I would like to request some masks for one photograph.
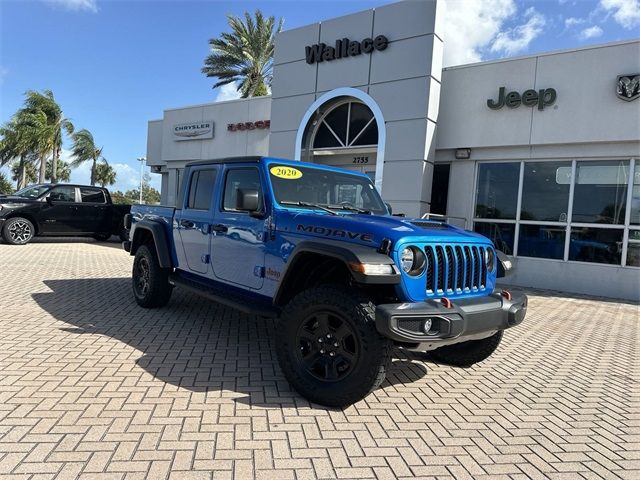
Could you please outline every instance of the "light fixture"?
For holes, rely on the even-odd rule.
[[[471,150],[470,148],[457,148],[455,152],[455,158],[458,159],[468,159],[470,158]]]

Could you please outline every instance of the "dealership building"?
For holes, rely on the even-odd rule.
[[[487,235],[499,249],[516,257],[517,271],[507,280],[512,284],[640,301],[640,41],[636,40],[453,67],[442,68],[443,47],[439,9],[435,1],[404,1],[282,32],[276,38],[271,96],[165,109],[162,119],[148,122],[147,160],[153,171],[162,174],[162,204],[175,205],[183,168],[190,161],[232,156],[265,155],[343,167],[368,174],[393,210],[413,217],[445,215],[449,222]]]

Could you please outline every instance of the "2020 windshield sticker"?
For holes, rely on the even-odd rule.
[[[274,176],[278,178],[287,179],[298,179],[302,177],[303,173],[299,170],[295,168],[286,166],[274,166],[270,168],[270,173]]]

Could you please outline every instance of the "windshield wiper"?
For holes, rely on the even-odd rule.
[[[348,205],[342,204],[340,205],[327,205],[331,208],[338,208],[344,210],[350,211],[354,211],[358,213],[367,214],[369,215],[373,213],[369,210],[359,208],[352,205]]]
[[[333,215],[338,215],[335,211],[325,206],[319,204],[307,202],[295,201],[280,201],[279,203],[282,205],[295,206],[304,207],[317,208],[327,212]]]

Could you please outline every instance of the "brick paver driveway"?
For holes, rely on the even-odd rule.
[[[423,355],[397,352],[387,383],[365,400],[341,412],[311,405],[292,391],[282,377],[273,354],[272,322],[247,316],[177,291],[168,307],[148,312],[135,306],[130,291],[131,259],[114,243],[42,241],[19,248],[0,244],[0,475],[15,478],[191,478],[386,478],[404,477],[571,478],[640,478],[640,365],[638,357],[638,306],[613,302],[561,298],[548,293],[531,295],[529,315],[522,327],[508,332],[496,355],[472,368],[464,369],[430,363]]]

